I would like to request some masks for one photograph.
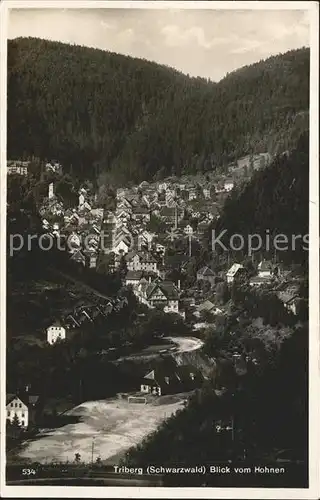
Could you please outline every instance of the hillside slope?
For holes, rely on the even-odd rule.
[[[190,78],[170,68],[147,61],[94,49],[31,38],[19,38],[8,42],[8,157],[15,157],[33,155],[58,159],[77,176],[97,177],[109,172],[116,181],[139,180],[151,177],[211,170],[244,154],[258,151],[291,148],[302,131],[308,129],[309,87],[309,49],[301,49],[277,56],[232,73],[216,84],[201,78]]]
[[[309,140],[308,133],[303,133],[297,142],[297,146],[289,156],[285,155],[276,157],[272,164],[264,170],[256,172],[250,182],[233,190],[231,196],[227,199],[220,218],[215,224],[216,236],[225,231],[221,240],[226,247],[230,249],[229,240],[232,234],[241,234],[245,243],[242,250],[229,251],[237,260],[250,255],[249,249],[250,235],[259,235],[262,243],[256,256],[264,255],[269,258],[274,258],[276,252],[278,261],[283,262],[307,265],[308,255],[308,250],[309,192]],[[256,247],[258,241],[257,237],[252,239],[252,249]],[[221,252],[221,246],[217,243],[216,250]],[[278,243],[282,237],[282,244]]]

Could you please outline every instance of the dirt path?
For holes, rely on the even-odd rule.
[[[165,337],[164,339],[170,340],[170,341],[178,346],[177,353],[181,353],[188,352],[200,349],[203,345],[204,344],[202,340],[195,337]]]

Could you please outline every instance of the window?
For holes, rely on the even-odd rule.
[[[26,417],[25,416],[24,412],[23,414],[22,412],[22,418]]]
[[[10,411],[8,411],[7,414],[8,417],[10,417]]]
[[[20,402],[19,404],[19,408],[22,408],[22,404]]]
[[[10,406],[13,407],[13,403],[11,403]]]
[[[22,420],[21,425],[24,426],[25,425],[24,420]]]
[[[16,409],[18,406],[18,404],[16,402],[14,406],[15,406]]]

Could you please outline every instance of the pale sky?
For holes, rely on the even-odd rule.
[[[170,66],[192,76],[208,77],[215,81],[220,80],[225,74],[245,65],[253,63],[279,53],[309,45],[309,29],[308,12],[300,10],[194,10],[168,9],[164,10],[132,9],[107,9],[14,9],[10,10],[8,33],[9,38],[24,36],[30,36],[92,47],[146,59]]]

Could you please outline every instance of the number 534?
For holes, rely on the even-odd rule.
[[[22,474],[25,475],[35,475],[36,473],[35,469],[34,469],[24,468],[26,469],[22,469]]]

